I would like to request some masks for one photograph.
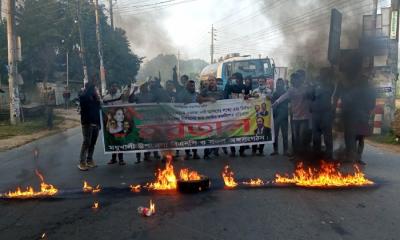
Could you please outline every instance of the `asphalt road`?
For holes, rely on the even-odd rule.
[[[174,163],[175,167],[187,166],[209,176],[212,180],[213,190],[193,195],[186,195],[175,193],[131,193],[127,191],[110,191],[95,195],[89,194],[71,194],[81,188],[85,179],[93,185],[99,183],[102,187],[122,189],[130,184],[152,181],[158,163],[154,162],[134,165],[134,154],[126,155],[127,166],[106,166],[109,157],[102,154],[102,145],[99,141],[95,155],[99,167],[88,172],[81,172],[76,168],[81,140],[80,129],[73,129],[61,134],[46,138],[7,152],[0,153],[0,192],[4,192],[19,186],[33,185],[37,188],[39,182],[33,171],[37,168],[42,172],[47,181],[65,192],[55,199],[22,201],[0,200],[0,239],[39,239],[44,232],[48,239],[242,239],[347,239],[351,240],[362,239],[400,239],[400,179],[398,171],[400,167],[400,156],[367,146],[364,158],[367,165],[364,169],[368,176],[378,183],[378,187],[341,190],[316,190],[293,188],[279,188],[224,190],[217,187],[222,185],[220,173],[224,165],[229,163],[237,178],[255,178],[272,179],[276,172],[292,172],[293,164],[283,157],[252,157],[231,159],[227,157],[206,161],[202,160],[180,161]],[[156,203],[157,215],[147,218],[139,216],[136,210],[138,206],[147,206],[150,198]],[[90,209],[94,201],[98,201],[101,207],[96,211]],[[35,148],[39,149],[39,157],[35,159],[33,153]],[[266,151],[272,151],[270,145]]]

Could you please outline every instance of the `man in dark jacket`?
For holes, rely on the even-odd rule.
[[[256,121],[257,123],[257,127],[254,131],[254,134],[257,136],[264,136],[264,141],[270,141],[272,138],[271,133],[271,129],[265,126],[264,123],[264,118],[262,117],[258,117]],[[259,151],[258,155],[262,156],[263,154],[264,148],[264,144],[261,144],[257,145],[253,145],[252,147],[252,151],[254,155],[257,151],[257,150]]]
[[[326,147],[325,156],[324,156],[327,160],[332,159],[333,149],[332,124],[333,124],[334,116],[333,112],[335,109],[332,105],[332,100],[334,89],[331,78],[333,76],[333,72],[329,69],[321,69],[320,76],[317,82],[313,87],[310,95],[311,99],[312,128],[312,132],[314,153],[321,155],[321,135],[323,135],[324,141]]]
[[[81,147],[80,158],[80,163],[78,167],[81,171],[86,171],[90,168],[96,167],[96,166],[93,160],[93,154],[95,145],[97,140],[100,127],[100,99],[95,86],[95,78],[93,78],[91,82],[86,83],[84,90],[79,97],[81,113],[81,121],[83,138],[83,142]]]
[[[277,107],[275,109],[273,113],[274,117],[275,138],[273,146],[274,150],[271,156],[278,155],[279,132],[281,131],[282,134],[284,155],[288,156],[288,126],[289,106],[288,107],[289,102],[288,99],[281,104]],[[272,96],[272,102],[276,101],[279,97],[286,93],[285,84],[284,80],[281,78],[279,78],[276,83],[276,90]]]
[[[241,73],[237,72],[231,76],[230,83],[225,86],[225,91],[224,89],[225,95],[225,99],[233,99],[240,98],[240,97],[244,98],[245,94],[245,86],[243,83],[243,76]],[[245,153],[244,152],[247,146],[240,146],[239,151],[240,156],[244,157]],[[236,154],[236,150],[234,146],[230,147],[231,152],[230,156],[234,158]]]
[[[196,103],[198,99],[198,94],[195,89],[195,84],[194,80],[190,80],[186,83],[186,87],[185,91],[178,92],[177,95],[177,102],[179,103],[183,103],[187,104],[192,103]],[[197,152],[197,149],[192,149],[193,155],[193,159],[200,159],[200,158]],[[185,150],[186,155],[185,156],[185,160],[187,160],[192,156],[189,149]]]

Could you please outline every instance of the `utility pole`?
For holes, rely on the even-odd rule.
[[[95,5],[95,9],[96,23],[96,33],[98,49],[98,53],[100,62],[100,72],[101,88],[101,92],[102,96],[105,96],[106,94],[106,85],[105,74],[103,58],[102,45],[100,29],[100,20],[99,11],[98,0],[96,0],[94,1]]]
[[[377,21],[377,16],[378,0],[373,0],[372,12],[373,18],[373,23],[372,21],[373,27],[373,38],[376,38],[377,36],[377,27],[376,29]],[[370,67],[373,68],[374,66],[374,53],[370,58],[369,63]]]
[[[110,23],[112,30],[114,30],[114,26],[113,11],[113,5],[112,1],[114,0],[109,0],[109,7],[110,19]]]
[[[8,73],[10,108],[10,123],[15,126],[20,120],[20,107],[18,87],[18,83],[16,83],[17,77],[16,54],[16,48],[15,25],[15,0],[7,0],[7,29],[8,51]]]
[[[66,53],[66,80],[67,90],[69,86],[69,50],[67,50]]]
[[[88,81],[88,73],[87,68],[85,55],[84,38],[84,30],[81,23],[81,4],[82,0],[77,0],[77,14],[78,26],[80,38],[80,55],[83,67],[84,79],[84,86]]]
[[[180,51],[178,50],[177,65],[177,71],[178,79],[180,79]]]
[[[214,48],[215,32],[216,31],[215,29],[212,24],[211,33],[211,40],[210,55],[211,55],[210,62],[212,65],[214,62]]]

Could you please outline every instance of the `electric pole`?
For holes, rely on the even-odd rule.
[[[7,19],[7,30],[8,52],[8,72],[9,92],[10,114],[10,124],[15,125],[20,121],[20,107],[18,87],[18,83],[16,83],[17,77],[16,54],[16,48],[15,25],[15,0],[7,0],[7,13],[6,11]]]
[[[373,16],[373,23],[372,21],[373,27],[373,38],[376,38],[377,36],[377,12],[378,4],[378,0],[373,0],[372,12]],[[375,67],[374,66],[374,56],[373,54],[370,58],[370,63],[369,63],[371,68]]]
[[[178,50],[177,65],[177,74],[179,80],[180,78],[180,51]]]
[[[211,33],[211,40],[210,55],[211,53],[210,63],[213,64],[214,62],[214,41],[215,39],[214,40],[215,31],[214,33],[215,30],[212,24]]]
[[[99,11],[98,0],[96,0],[94,1],[95,5],[95,9],[96,23],[96,33],[98,49],[98,53],[100,62],[100,72],[101,88],[101,92],[102,96],[105,96],[106,92],[106,85],[105,74],[103,58],[102,45],[100,29],[100,20]]]
[[[77,16],[78,26],[80,38],[80,55],[83,67],[84,79],[84,86],[88,81],[88,73],[87,68],[85,55],[84,38],[84,30],[81,23],[81,1],[83,0],[77,0]]]
[[[109,0],[109,7],[110,19],[110,23],[112,30],[114,30],[114,26],[113,11],[113,5],[112,1],[114,0]]]

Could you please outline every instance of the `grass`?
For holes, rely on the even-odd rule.
[[[390,132],[380,135],[374,135],[368,138],[371,140],[380,143],[389,144],[400,145],[400,138],[395,136],[393,132],[391,130]]]
[[[14,126],[9,124],[8,122],[0,122],[0,139],[6,139],[15,136],[25,135],[29,135],[35,133],[39,131],[45,130],[47,129],[47,125],[46,118],[36,118],[32,119],[29,119],[24,122]],[[57,128],[57,124],[58,126],[64,119],[61,117],[55,116],[54,119],[53,124],[53,128]]]

